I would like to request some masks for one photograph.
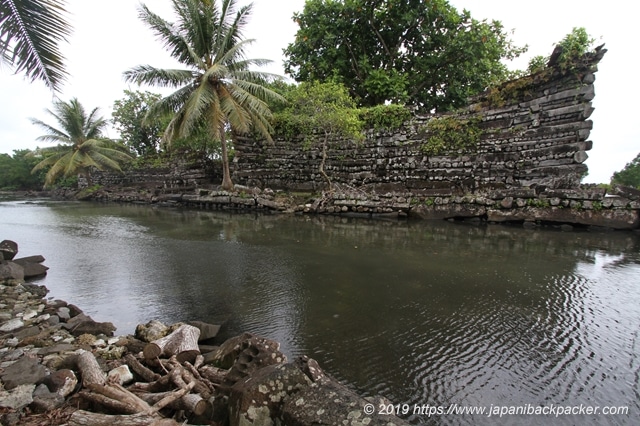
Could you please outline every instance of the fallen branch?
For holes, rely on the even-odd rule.
[[[127,354],[124,358],[126,364],[130,367],[132,371],[144,380],[148,382],[153,382],[159,379],[161,376],[143,365],[131,354]]]

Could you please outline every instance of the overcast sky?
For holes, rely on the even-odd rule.
[[[500,20],[506,29],[514,29],[513,38],[519,45],[529,44],[529,52],[513,66],[524,69],[529,58],[536,55],[549,55],[554,45],[575,27],[585,27],[590,34],[606,45],[609,51],[600,64],[596,82],[595,112],[592,116],[594,127],[590,139],[595,143],[587,161],[589,175],[584,182],[608,182],[613,172],[620,170],[640,152],[640,130],[636,124],[636,101],[640,101],[637,72],[637,43],[640,38],[637,21],[640,8],[637,2],[581,0],[538,0],[531,2],[508,0],[449,0],[458,9],[468,9],[475,18]],[[66,100],[76,96],[86,108],[99,107],[105,117],[110,118],[114,101],[123,97],[123,90],[139,88],[125,84],[122,78],[122,72],[141,63],[162,67],[177,66],[137,16],[137,0],[67,0],[74,32],[68,43],[62,46],[71,75],[59,98]],[[46,145],[35,140],[43,132],[30,124],[29,117],[36,117],[52,123],[43,112],[52,105],[53,95],[41,82],[29,83],[20,75],[13,75],[5,65],[0,70],[0,153],[12,154],[15,149],[30,149]],[[275,63],[265,71],[283,74],[282,49],[293,41],[297,26],[291,19],[294,12],[303,10],[304,0],[254,0],[254,12],[245,36],[256,39],[248,57],[272,59]],[[170,0],[147,0],[149,9],[172,21]],[[141,89],[159,92],[154,87]],[[119,137],[112,130],[110,137]]]

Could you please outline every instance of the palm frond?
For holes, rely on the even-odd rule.
[[[34,118],[30,118],[31,123],[50,133],[38,137],[37,140],[47,141],[58,142],[69,144],[74,144],[68,134],[40,120]]]
[[[197,67],[199,64],[191,62],[192,56],[189,51],[190,47],[188,42],[183,36],[175,25],[167,21],[158,15],[149,10],[145,4],[140,4],[138,17],[149,26],[155,33],[158,38],[162,40],[164,46],[169,52],[172,57],[182,63]],[[174,8],[176,3],[174,0]]]
[[[16,67],[17,72],[23,72],[32,81],[41,80],[50,88],[55,91],[60,91],[60,85],[66,80],[67,74],[64,64],[64,58],[59,49],[58,42],[66,41],[71,32],[62,0],[1,0],[0,5],[0,57]]]
[[[167,69],[161,69],[148,65],[141,65],[124,72],[123,76],[126,82],[132,82],[138,84],[143,84],[154,85],[164,87],[177,87],[194,82],[193,81],[196,76],[194,72],[189,70]]]
[[[144,120],[145,123],[157,118],[163,117],[167,115],[175,115],[185,103],[196,87],[190,84],[179,89],[167,96],[150,105]]]
[[[177,135],[179,137],[184,137],[190,135],[192,130],[195,128],[200,119],[208,108],[215,107],[220,102],[218,98],[218,92],[210,89],[210,83],[207,81],[203,81],[193,92],[189,97],[180,111],[182,115],[179,125]]]

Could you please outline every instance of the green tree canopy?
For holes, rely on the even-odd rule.
[[[157,154],[159,150],[162,137],[162,133],[170,119],[152,119],[145,120],[150,107],[161,99],[161,95],[149,92],[124,90],[125,98],[115,101],[112,114],[114,126],[119,130],[122,141],[128,148],[140,155],[147,156]]]
[[[66,19],[65,1],[59,0],[0,0],[0,61],[14,66],[19,73],[24,72],[26,76],[32,80],[42,80],[52,90],[59,91],[61,83],[66,79],[67,73],[64,66],[64,58],[58,47],[58,42],[65,41],[71,32],[71,28]]]
[[[68,177],[80,173],[90,179],[90,168],[121,171],[120,164],[132,158],[124,151],[124,147],[102,136],[102,132],[109,122],[98,115],[99,111],[96,107],[89,114],[75,97],[68,102],[62,101],[55,101],[53,110],[45,110],[49,115],[56,120],[59,128],[50,125],[38,119],[31,118],[32,123],[48,132],[36,139],[41,141],[59,143],[56,147],[44,148],[39,150],[34,154],[46,157],[33,168],[32,172],[48,168],[45,181],[45,186],[50,186],[61,176]]]
[[[44,180],[44,173],[31,174],[32,168],[37,164],[38,160],[33,157],[30,150],[14,150],[13,157],[6,154],[0,154],[0,189],[9,190],[37,190],[43,187]]]
[[[463,105],[469,96],[484,90],[488,85],[505,79],[510,74],[501,60],[514,58],[526,49],[515,47],[499,21],[479,21],[471,17],[468,11],[459,12],[445,0],[307,0],[303,11],[292,18],[300,25],[295,40],[285,50],[285,71],[298,81],[324,81],[334,78],[343,83],[362,106],[371,106],[390,101],[415,105],[425,110],[435,109],[443,111]]]
[[[627,163],[625,167],[620,171],[614,173],[611,179],[611,184],[619,184],[640,189],[640,152],[631,162]]]
[[[227,131],[237,134],[245,134],[255,130],[270,140],[271,126],[270,121],[272,114],[266,101],[281,98],[278,94],[267,88],[266,84],[278,76],[250,69],[271,62],[263,59],[247,59],[244,51],[253,40],[242,40],[242,33],[247,24],[252,5],[237,8],[236,0],[220,0],[220,5],[214,0],[172,0],[173,8],[177,18],[176,22],[169,22],[152,12],[143,4],[140,9],[140,17],[160,38],[171,55],[187,68],[185,69],[160,69],[147,65],[142,65],[125,72],[125,80],[132,82],[178,88],[175,92],[155,103],[150,112],[151,115],[170,113],[175,113],[165,132],[165,140],[172,141],[189,136],[205,123],[211,138],[221,142],[223,173],[222,188],[233,189],[230,174],[227,141]]]

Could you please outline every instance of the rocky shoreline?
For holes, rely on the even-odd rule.
[[[247,333],[222,341],[216,339],[220,326],[198,322],[165,325],[153,320],[145,324],[139,324],[134,335],[114,336],[115,328],[110,322],[96,322],[71,303],[46,298],[48,290],[44,287],[24,281],[24,269],[16,262],[17,244],[4,240],[0,245],[0,296],[0,424],[5,425],[136,425],[300,425],[407,425],[403,419],[369,410],[389,402],[380,397],[365,399],[341,384],[323,371],[315,360],[303,356],[289,362],[275,341]],[[35,256],[36,264],[44,268],[42,256]]]

